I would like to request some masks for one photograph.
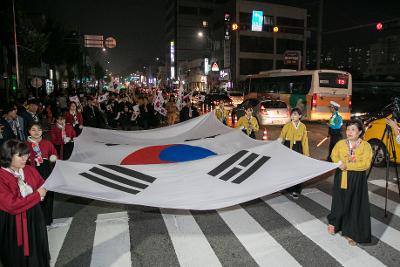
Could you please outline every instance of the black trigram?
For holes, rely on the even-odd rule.
[[[204,139],[207,139],[214,138],[220,135],[221,134],[215,134],[217,135],[213,135],[201,138],[187,139],[184,140],[184,142],[193,141]]]
[[[248,178],[254,173],[271,158],[267,156],[263,156],[259,157],[261,155],[244,150],[241,150],[232,156],[215,168],[208,173],[210,175],[218,178],[224,181],[231,180],[232,183],[240,184]],[[246,157],[242,159],[245,155]]]
[[[152,183],[156,180],[156,178],[133,170],[116,165],[99,165],[101,166],[127,176],[132,177],[142,182],[140,182],[128,179],[124,177],[108,171],[104,169],[96,167],[91,168],[88,172],[80,173],[80,175],[92,181],[111,188],[128,193],[133,194],[137,194],[145,189]]]

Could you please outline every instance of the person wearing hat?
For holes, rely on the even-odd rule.
[[[333,148],[338,141],[342,139],[341,126],[342,128],[343,122],[342,118],[340,115],[338,111],[340,107],[340,105],[334,101],[330,101],[330,105],[329,106],[332,113],[332,115],[330,119],[328,124],[329,126],[329,130],[328,134],[330,139],[329,150],[329,152],[327,160],[331,162],[332,162],[331,155]]]
[[[20,114],[24,121],[24,129],[26,129],[26,133],[24,133],[28,136],[29,135],[28,131],[28,127],[34,123],[39,123],[39,117],[37,113],[39,105],[38,104],[37,100],[33,99],[29,99],[27,105],[28,103],[27,109]]]
[[[0,119],[0,123],[3,127],[2,132],[2,137],[1,142],[4,142],[10,139],[17,139],[21,141],[25,141],[26,140],[26,136],[24,126],[24,122],[23,118],[17,115],[17,107],[13,104],[8,104],[3,110],[3,117]]]

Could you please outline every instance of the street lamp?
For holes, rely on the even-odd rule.
[[[200,30],[197,34],[198,37],[202,38],[204,35],[205,34],[201,31]]]
[[[102,50],[104,52],[108,51],[107,50],[107,49],[103,47]]]

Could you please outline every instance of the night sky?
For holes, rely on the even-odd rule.
[[[151,63],[155,57],[164,58],[164,1],[160,0],[106,0],[98,0],[94,1],[84,0],[30,0],[28,5],[31,10],[43,12],[48,16],[62,23],[67,24],[83,33],[104,35],[105,37],[112,36],[117,39],[117,47],[109,51],[100,57],[100,61],[110,61],[110,71],[115,72],[121,72],[130,71]],[[324,30],[331,30],[396,18],[400,12],[400,4],[396,1],[357,1],[333,0],[325,0],[324,13]],[[334,43],[338,45],[359,44],[364,44],[372,42],[380,36],[371,27],[358,30],[324,36],[325,46]],[[311,26],[316,26],[318,5],[318,0],[294,1],[286,0],[271,0],[266,2],[284,4],[307,8],[311,16],[310,22]],[[315,42],[311,40],[310,45]]]

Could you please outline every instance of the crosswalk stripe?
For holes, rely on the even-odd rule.
[[[370,183],[380,187],[386,188],[386,180],[372,180],[368,182]],[[388,188],[389,190],[398,194],[399,194],[398,187],[397,183],[394,183],[389,181],[388,184]]]
[[[218,212],[221,217],[230,228],[246,249],[254,259],[260,266],[300,266],[300,264],[277,242],[243,209],[239,206],[234,206],[234,207],[218,210]]]
[[[377,194],[370,191],[369,192],[369,197],[370,203],[382,209],[386,208],[385,207],[385,197],[383,197]],[[397,203],[389,199],[387,201],[387,211],[388,211],[393,214],[400,217],[400,205]]]
[[[130,242],[129,233],[128,216],[127,212],[114,212],[116,213],[98,214],[96,222],[96,230],[93,245],[93,249],[90,266],[97,267],[120,267],[131,266],[131,261]]]
[[[371,217],[371,229],[372,235],[376,237],[387,244],[400,251],[400,232],[397,230]],[[332,197],[329,195],[319,190],[314,188],[315,189],[304,189],[303,194],[307,197],[316,202],[324,207],[329,210],[331,206]]]
[[[220,262],[200,228],[189,211],[183,210],[171,210],[161,209],[162,215],[174,247],[179,262],[181,266],[222,266]]]
[[[279,196],[269,200],[263,198],[264,201],[300,231],[332,256],[344,266],[386,266],[357,246],[349,246],[346,240],[338,235],[332,236],[327,233],[327,226],[319,220],[313,216],[307,211],[283,196]]]
[[[50,265],[52,267],[54,267],[60,251],[62,247],[63,243],[68,232],[69,231],[72,220],[72,218],[57,218],[59,219],[54,219],[53,222],[52,227],[48,229],[48,235],[49,249],[51,258]]]

